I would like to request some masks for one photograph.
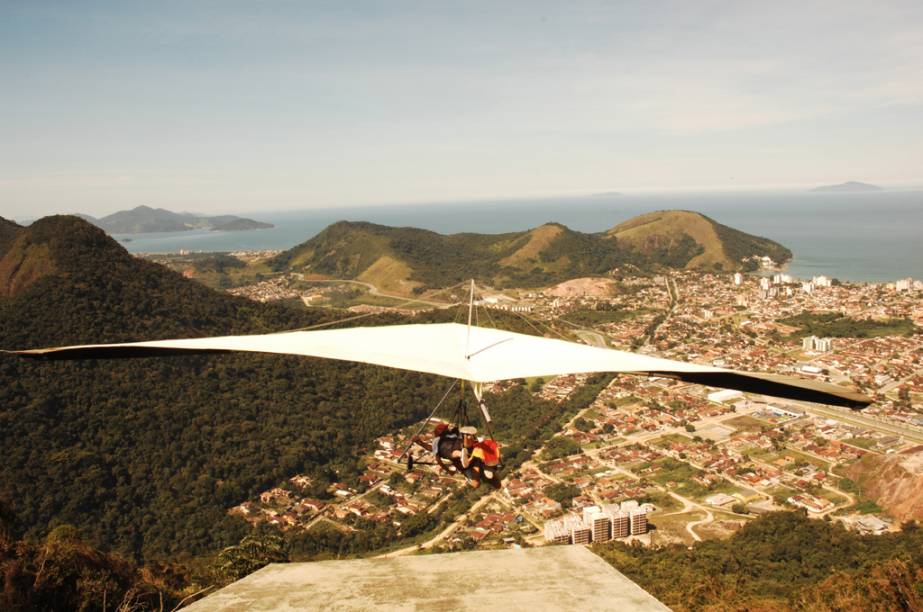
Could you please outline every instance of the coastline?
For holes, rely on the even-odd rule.
[[[851,194],[848,198],[835,194],[695,194],[664,196],[629,196],[533,200],[415,205],[390,205],[373,207],[262,212],[262,217],[276,228],[242,232],[192,232],[153,234],[115,235],[116,239],[130,237],[132,242],[122,244],[131,252],[165,253],[192,252],[228,252],[244,250],[286,250],[309,239],[329,225],[341,220],[362,221],[397,227],[416,227],[446,234],[468,232],[491,234],[525,230],[553,221],[582,232],[593,233],[603,231],[634,216],[655,210],[674,209],[695,210],[735,229],[774,240],[790,249],[795,255],[784,267],[786,273],[806,279],[821,274],[849,282],[888,282],[907,277],[923,278],[923,250],[918,246],[918,228],[923,226],[923,192],[883,192],[867,194]]]

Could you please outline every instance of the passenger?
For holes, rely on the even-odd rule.
[[[501,457],[499,448],[496,442],[491,439],[481,439],[475,444],[476,448],[473,454],[477,456],[484,464],[483,471],[484,478],[495,488],[499,489],[502,483],[499,476],[500,462]]]
[[[436,423],[433,433],[433,439],[427,443],[417,436],[413,437],[413,442],[431,453],[438,464],[443,470],[451,474],[462,470],[459,461],[461,444],[457,428],[451,427],[444,422]]]

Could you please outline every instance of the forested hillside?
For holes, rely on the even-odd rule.
[[[578,277],[604,274],[619,266],[647,269],[692,267],[727,270],[744,269],[746,257],[769,255],[776,261],[787,261],[792,253],[777,243],[723,226],[700,214],[684,211],[664,211],[634,218],[604,233],[582,233],[553,222],[528,231],[497,234],[477,234],[469,233],[445,235],[421,229],[388,227],[364,222],[340,222],[330,226],[316,236],[269,261],[269,268],[362,280],[391,291],[409,292],[449,286],[470,278],[496,286],[537,286],[551,284]]]
[[[199,553],[239,541],[246,525],[226,515],[226,509],[292,473],[323,471],[337,463],[349,464],[356,446],[389,429],[421,417],[439,391],[435,378],[348,363],[258,355],[233,355],[55,363],[31,362],[0,354],[0,452],[4,458],[4,476],[0,481],[0,502],[11,510],[13,527],[18,534],[39,536],[58,523],[73,523],[94,544],[141,559]],[[161,267],[133,258],[100,230],[72,216],[42,219],[23,231],[2,261],[40,257],[47,273],[0,301],[0,348],[16,348],[81,342],[276,331],[308,325],[336,314],[260,304],[214,292]]]
[[[73,524],[91,544],[145,562],[213,552],[240,539],[250,528],[226,510],[295,473],[311,473],[321,482],[357,475],[356,451],[373,438],[423,417],[445,389],[444,379],[358,364],[283,356],[230,354],[116,361],[34,362],[0,354],[0,449],[6,465],[0,485],[0,507],[8,508],[8,523],[16,535],[39,539],[58,524]],[[0,299],[0,348],[20,348],[77,343],[281,331],[343,316],[335,311],[262,304],[212,291],[162,267],[130,256],[102,231],[75,217],[52,217],[22,229],[0,265],[15,280],[24,268],[39,271]],[[504,435],[506,460],[511,463],[556,430],[567,410],[516,389],[497,399],[496,429]],[[526,322],[499,312],[493,318],[502,326],[528,333]],[[455,311],[435,311],[416,318],[420,322],[452,320]],[[396,316],[365,318],[360,324],[402,323]],[[302,550],[318,552],[333,544],[303,542]],[[347,550],[365,550],[373,543],[347,544]]]
[[[673,545],[657,548],[638,547],[615,543],[594,546],[594,550],[618,569],[674,610],[872,610],[881,612],[923,609],[923,532],[915,523],[907,524],[901,532],[875,536],[863,536],[845,530],[839,522],[834,524],[809,519],[801,512],[780,512],[764,516],[750,523],[729,539],[700,542],[689,548],[684,545]]]
[[[1,259],[12,244],[16,235],[21,228],[18,224],[0,217],[0,257]]]

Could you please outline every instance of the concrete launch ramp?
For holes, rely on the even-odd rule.
[[[260,610],[418,610],[428,612],[451,610],[511,610],[515,612],[535,612],[541,610],[573,610],[664,611],[669,609],[603,560],[582,546],[554,546],[519,550],[515,549],[310,563],[272,564],[216,592],[186,608],[189,612]]]

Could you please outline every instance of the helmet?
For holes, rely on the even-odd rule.
[[[477,431],[476,427],[470,426],[465,426],[460,428],[460,433],[464,435],[476,435]]]
[[[434,429],[434,435],[438,436],[440,435],[448,429],[448,425],[445,422],[441,422],[437,424],[436,425]]]

